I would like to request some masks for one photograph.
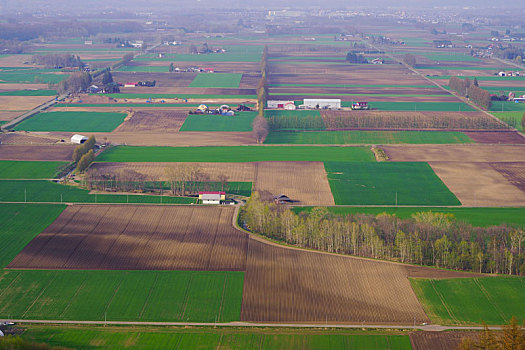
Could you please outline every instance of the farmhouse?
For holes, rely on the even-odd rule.
[[[212,192],[214,191],[210,192],[209,191],[207,192],[199,192],[199,199],[202,200],[203,205],[204,204],[220,204],[221,200],[225,200],[225,192],[218,191]]]
[[[277,204],[289,204],[293,203],[293,200],[292,200],[287,196],[283,194],[281,194],[279,195],[274,197],[274,202]]]
[[[78,134],[76,134],[71,137],[71,143],[79,144],[83,144],[84,142],[88,140],[89,139],[85,136]]]
[[[267,108],[277,109],[278,108],[289,110],[295,110],[296,108],[294,101],[285,101],[273,100],[269,100],[267,103]]]
[[[341,99],[304,99],[304,108],[311,109],[340,109],[341,107]]]

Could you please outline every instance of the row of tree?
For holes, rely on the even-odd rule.
[[[479,84],[476,78],[472,82],[468,77],[463,79],[456,77],[451,77],[449,81],[449,86],[451,90],[455,92],[461,96],[465,96],[471,100],[476,104],[481,107],[486,109],[490,109],[491,103],[491,97],[489,92],[479,87]]]
[[[96,143],[96,138],[92,135],[84,143],[79,145],[74,149],[72,157],[73,162],[77,163],[76,172],[80,173],[84,172],[94,160],[95,158],[94,154],[93,149]]]
[[[68,93],[77,94],[86,90],[92,83],[92,79],[91,75],[87,72],[79,72],[81,71],[72,73],[67,79],[60,81],[57,87],[57,91],[61,94]]]
[[[352,52],[348,52],[346,56],[346,61],[353,64],[364,64],[368,63],[368,61],[364,56],[364,55],[357,53],[350,51]]]
[[[472,350],[476,349],[493,350],[525,350],[525,333],[522,326],[519,323],[517,318],[514,315],[510,320],[508,324],[504,325],[502,332],[490,330],[485,324],[483,331],[478,332],[475,337],[469,337],[469,336],[462,338],[459,348],[461,350]]]
[[[63,68],[65,67],[82,69],[84,67],[84,63],[79,56],[68,54],[49,54],[45,55],[34,55],[32,58],[32,63],[40,65],[43,65],[47,68]]]
[[[261,73],[261,77],[257,86],[258,110],[258,115],[254,120],[252,124],[252,132],[255,139],[257,143],[262,143],[265,139],[268,134],[269,130],[268,122],[264,116],[264,109],[267,103],[269,95],[267,80],[268,73],[269,69],[268,58],[268,48],[269,47],[265,46],[261,58],[260,67]]]
[[[375,216],[371,215],[357,214],[343,216],[331,213],[327,208],[317,208],[297,214],[287,207],[264,201],[258,193],[254,193],[242,210],[241,219],[245,226],[254,232],[298,246],[331,252],[412,263],[468,271],[525,275],[525,232],[521,229],[506,226],[474,227],[466,223],[457,221],[449,214],[426,212],[416,213],[411,218],[403,219],[385,213]]]

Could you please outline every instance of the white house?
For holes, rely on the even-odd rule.
[[[199,192],[199,199],[203,201],[201,202],[204,204],[220,204],[221,200],[225,200],[225,192],[219,191],[214,191],[208,192],[210,191],[206,192]]]
[[[88,137],[78,134],[76,134],[71,137],[71,143],[80,144],[82,144],[88,140]]]
[[[304,108],[311,109],[340,109],[341,107],[341,100],[339,99],[304,99]]]

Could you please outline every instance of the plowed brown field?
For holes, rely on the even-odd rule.
[[[255,190],[270,192],[273,196],[283,194],[302,205],[335,205],[328,181],[325,169],[322,162],[261,162],[256,164],[256,171]]]
[[[248,237],[231,226],[234,207],[213,207],[111,206],[70,206],[42,233],[32,240],[10,264],[8,268],[67,269],[155,270],[215,270],[240,271],[245,270],[246,254]]]
[[[515,145],[495,145],[473,144],[463,145],[390,145],[382,147],[392,161],[434,161],[457,162],[525,162],[525,146]]]
[[[118,127],[114,132],[140,132],[145,131],[165,133],[177,132],[184,122],[188,114],[188,111],[176,111],[155,110],[151,111],[140,111],[134,112],[129,120],[126,118],[125,122]]]
[[[74,148],[74,145],[16,145],[0,144],[0,160],[19,160],[50,161],[71,161]]]
[[[517,187],[525,193],[525,162],[517,162],[515,163],[491,163],[490,165],[500,173],[511,183]]]
[[[5,111],[24,111],[31,110],[36,107],[50,100],[54,97],[48,96],[0,96],[0,110]]]
[[[518,132],[512,131],[505,132],[465,132],[465,134],[478,143],[499,144],[525,144],[525,137],[521,136]]]
[[[410,333],[410,339],[413,350],[457,350],[463,338],[476,338],[480,332],[449,331],[442,331],[440,332],[414,332]]]
[[[38,136],[38,134],[34,135],[30,135],[23,132],[19,133],[13,132],[8,132],[10,133],[0,134],[0,143],[3,144],[19,145],[42,144],[52,144],[56,143],[61,140],[57,138],[51,138],[43,136]]]

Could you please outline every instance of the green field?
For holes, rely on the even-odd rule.
[[[16,90],[12,91],[4,91],[0,92],[0,96],[53,96],[57,95],[57,91],[55,90]]]
[[[462,204],[438,177],[427,163],[421,162],[407,162],[353,163],[352,162],[325,162],[325,167],[333,196],[336,204],[341,205],[422,205],[450,206]]]
[[[191,99],[203,99],[201,100],[210,99],[257,99],[257,95],[239,95],[233,94],[229,95],[211,94],[154,94],[139,93],[135,94],[129,93],[121,93],[119,94],[109,94],[105,95],[116,99],[147,99],[152,98],[157,99],[168,98]]]
[[[209,115],[190,115],[189,114],[179,131],[211,131],[209,132],[218,131],[241,132],[247,132],[252,131],[252,123],[257,114],[256,112],[235,112],[235,116]]]
[[[0,83],[27,83],[56,84],[68,77],[68,74],[46,74],[30,72],[0,72]]]
[[[479,62],[482,61],[478,58],[465,54],[444,53],[428,52],[429,53],[418,52],[420,51],[412,53],[418,55],[423,56],[431,60],[438,61],[445,61],[468,62]]]
[[[432,211],[433,212],[452,214],[456,220],[465,222],[475,226],[483,227],[506,224],[514,226],[525,227],[525,208],[449,208],[427,207],[326,207],[330,212],[340,215],[356,214],[358,213],[376,215],[383,213],[393,214],[400,218],[409,218],[415,213]],[[294,212],[298,213],[302,211],[308,211],[314,207],[294,207]]]
[[[234,73],[199,73],[189,85],[189,87],[200,88],[238,88],[242,78],[242,74]]]
[[[71,132],[110,132],[117,128],[124,120],[127,115],[123,113],[105,112],[74,112],[69,111],[65,112],[48,112],[40,113],[26,120],[15,126],[14,130],[33,131],[48,131]]]
[[[264,115],[268,119],[270,130],[321,130],[325,129],[324,123],[319,111],[317,110],[275,110],[272,109],[264,111]]]
[[[115,349],[125,349],[129,348],[140,349],[228,349],[251,350],[310,349],[324,350],[333,349],[372,350],[407,350],[412,349],[408,335],[395,334],[376,334],[376,332],[367,332],[336,330],[315,330],[247,329],[211,328],[184,329],[180,328],[142,328],[138,330],[133,328],[111,327],[81,327],[75,326],[61,327],[31,325],[23,334],[23,338],[29,340],[37,342],[43,342],[53,346],[88,349],[94,344],[100,347]]]
[[[153,195],[136,195],[102,194],[89,194],[89,191],[75,187],[42,180],[0,180],[0,202],[37,202],[68,203],[127,203],[150,204],[186,204],[195,203],[196,199],[189,197],[177,197]]]
[[[2,243],[0,246],[0,270],[9,264],[20,251],[37,235],[41,232],[56,219],[65,208],[65,205],[33,204],[0,204],[0,239]]]
[[[163,66],[138,66],[134,65],[132,66],[123,66],[119,67],[116,71],[123,72],[169,72],[169,65]]]
[[[516,103],[512,101],[492,101],[491,107],[490,110],[493,111],[497,112],[512,111],[520,111],[525,112],[525,103]]]
[[[267,161],[340,161],[375,162],[374,154],[367,148],[363,147],[325,147],[307,146],[303,147],[257,146],[225,146],[203,147],[151,147],[129,146],[118,146],[106,150],[97,157],[97,162],[244,162]]]
[[[0,160],[0,179],[48,179],[52,178],[64,167],[69,163],[66,162],[53,162],[31,161],[14,161]]]
[[[392,102],[369,102],[369,107],[372,109],[394,111],[475,111],[472,107],[464,103],[460,102]],[[342,107],[350,107],[353,103],[344,101],[342,103]]]
[[[0,318],[62,320],[96,320],[135,321],[226,322],[240,320],[244,272],[184,271],[93,271],[0,270]]]
[[[228,51],[224,53],[196,54],[167,54],[162,58],[158,58],[158,55],[152,54],[143,55],[135,59],[136,62],[145,61],[155,61],[178,62],[260,62],[263,49],[263,46],[257,45],[220,45],[220,47]]]
[[[370,131],[346,130],[343,131],[281,132],[270,132],[265,141],[266,144],[402,144],[439,144],[462,143],[468,143],[475,142],[462,132],[434,131]]]
[[[412,286],[416,294],[423,305],[425,311],[432,321],[441,324],[480,324],[484,322],[488,324],[506,324],[512,316],[516,316],[519,320],[525,319],[525,277],[487,277],[485,278],[466,278],[437,280],[419,279],[410,279]]]
[[[509,125],[521,131],[523,131],[523,127],[521,123],[523,116],[525,113],[525,111],[514,111],[510,112],[492,112],[491,114],[495,116]]]

